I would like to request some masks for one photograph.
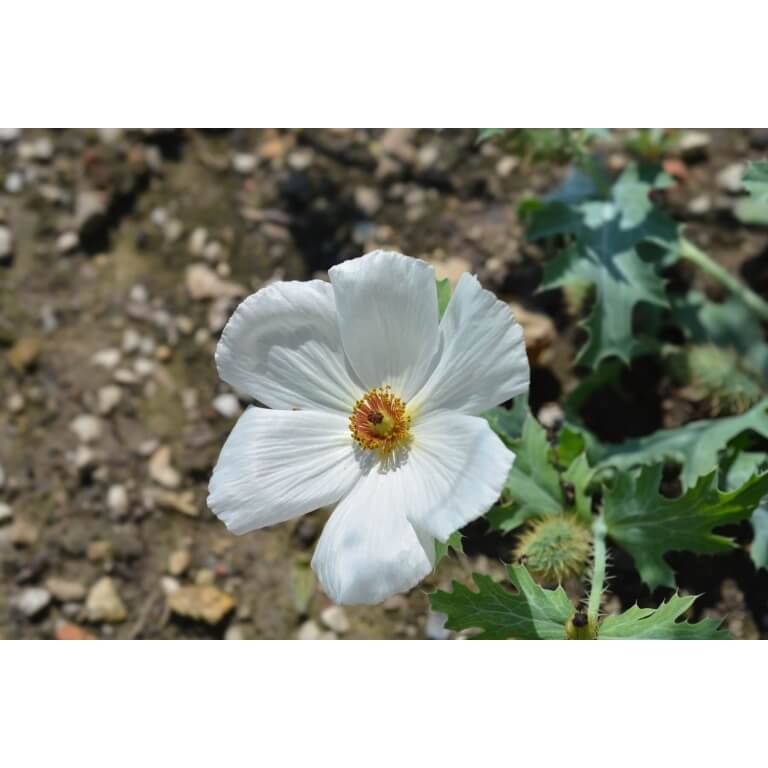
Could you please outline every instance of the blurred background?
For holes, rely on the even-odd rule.
[[[333,608],[315,585],[308,563],[327,513],[322,511],[273,528],[234,538],[205,507],[207,482],[223,442],[245,404],[218,380],[212,358],[218,336],[238,300],[273,280],[323,277],[331,265],[377,248],[392,248],[432,262],[441,278],[472,271],[514,309],[525,330],[532,367],[531,409],[546,422],[575,381],[571,364],[582,333],[557,292],[537,293],[544,250],[524,240],[519,204],[550,191],[567,176],[571,157],[563,132],[524,130],[498,136],[473,130],[0,130],[0,638],[441,638],[451,636],[429,611],[425,591],[476,571],[499,574],[512,546],[478,521],[467,534],[467,558],[448,558],[423,586],[375,607]],[[743,216],[739,204],[744,163],[768,153],[768,130],[614,131],[601,134],[593,146],[613,173],[637,157],[659,161],[676,183],[664,192],[666,205],[718,262],[764,296],[768,291],[768,237],[762,224]],[[585,418],[601,438],[613,441],[702,416],[640,359],[628,380],[629,403],[598,399]],[[690,571],[690,591],[712,590],[711,613],[728,613],[731,631],[742,637],[758,636],[767,618],[750,606],[745,584],[710,568]],[[679,276],[716,298],[719,287],[684,269]]]

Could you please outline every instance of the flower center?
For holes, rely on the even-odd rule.
[[[376,450],[384,457],[397,447],[407,442],[410,438],[409,431],[411,420],[407,414],[405,405],[401,399],[392,394],[390,387],[386,386],[372,389],[356,402],[349,420],[350,431],[355,441],[363,448]]]

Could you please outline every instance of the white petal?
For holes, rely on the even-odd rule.
[[[308,408],[349,413],[362,391],[347,363],[339,336],[333,290],[330,284],[316,280],[305,282],[276,282],[253,294],[240,304],[224,329],[216,351],[216,361],[220,376],[237,390],[250,396],[270,407],[279,409]]]
[[[491,292],[483,290],[475,277],[465,272],[460,280],[440,324],[441,357],[429,380],[409,405],[413,412],[423,414],[442,409],[476,415],[528,390],[530,373],[521,327],[506,304],[498,300]]]
[[[250,406],[239,419],[224,445],[209,484],[208,505],[232,532],[239,534],[284,521],[337,501],[350,490],[361,475],[354,443],[350,435],[345,417],[336,414],[307,411],[276,411]]]
[[[405,400],[410,399],[426,381],[434,366],[438,342],[438,315],[434,271],[426,262],[394,252],[376,251],[359,258],[347,261],[330,269],[329,274],[334,289],[342,340],[347,357],[366,389],[389,384],[396,395]]]
[[[413,440],[407,461],[400,471],[409,477],[401,485],[409,490],[402,500],[408,518],[414,526],[444,541],[454,532],[486,512],[497,500],[516,456],[509,451],[483,418],[441,411],[419,419],[412,428]]]
[[[381,473],[378,467],[372,469],[336,507],[324,529],[311,563],[326,594],[337,604],[371,604],[380,602],[392,595],[410,589],[421,581],[434,568],[435,546],[432,537],[416,531],[406,518],[401,503],[400,479],[391,473]]]

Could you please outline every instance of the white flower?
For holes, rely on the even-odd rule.
[[[326,505],[336,505],[317,545],[312,565],[325,592],[337,603],[374,603],[415,586],[435,565],[435,544],[487,511],[498,497],[515,457],[478,414],[529,389],[529,369],[521,329],[508,307],[464,273],[439,324],[434,271],[427,263],[393,252],[377,251],[330,268],[330,282],[275,282],[244,300],[224,328],[215,356],[220,376],[234,388],[269,407],[249,407],[240,418],[224,446],[210,482],[208,505],[237,534],[292,519]]]

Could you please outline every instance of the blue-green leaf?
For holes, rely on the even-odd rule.
[[[618,476],[613,487],[604,494],[603,509],[608,535],[631,555],[643,581],[653,589],[659,586],[675,587],[674,573],[664,559],[666,552],[681,550],[705,554],[726,551],[736,546],[731,538],[714,533],[715,528],[747,519],[763,497],[768,493],[768,473],[751,477],[740,487],[730,492],[720,492],[717,485],[718,469],[702,477],[687,492],[676,498],[667,498],[658,493],[663,469],[661,465],[641,469],[638,476],[627,471]]]
[[[728,632],[719,628],[720,621],[712,619],[705,619],[695,624],[678,620],[692,605],[697,598],[693,596],[683,597],[679,595],[673,595],[670,599],[657,608],[641,608],[636,605],[622,614],[606,617],[598,627],[598,640],[639,639],[684,640],[719,640],[730,639]]]
[[[562,587],[552,590],[545,589],[536,584],[524,566],[512,565],[507,568],[509,579],[517,591],[512,593],[485,575],[473,574],[472,578],[477,588],[476,592],[457,582],[453,582],[451,592],[434,592],[429,596],[433,610],[447,614],[446,627],[457,631],[473,628],[482,630],[476,639],[566,639],[565,625],[574,612],[574,607]]]

